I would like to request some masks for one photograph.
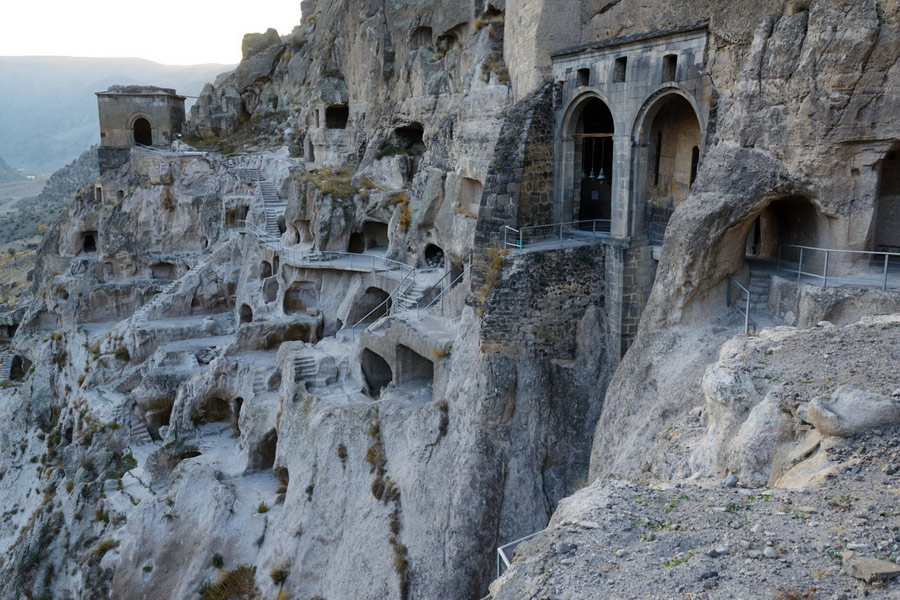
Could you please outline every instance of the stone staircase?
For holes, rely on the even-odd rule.
[[[0,357],[0,381],[10,381],[13,364],[15,358],[13,352],[5,352]]]
[[[114,415],[114,421],[129,431],[131,443],[135,445],[141,445],[154,442],[145,424],[141,421],[133,419],[130,415],[130,409],[132,402],[130,399],[121,403],[115,408]]]
[[[307,382],[309,387],[316,387],[316,377],[318,370],[317,362],[313,357],[307,356],[296,356],[294,360],[295,382]]]
[[[278,223],[279,218],[283,216],[287,205],[287,203],[280,198],[277,190],[274,184],[264,179],[258,169],[252,168],[242,168],[238,170],[239,176],[242,182],[249,185],[257,185],[260,193],[266,218],[266,233],[280,239],[281,233]]]
[[[431,287],[428,283],[420,280],[416,280],[404,290],[397,292],[397,308],[402,311],[416,309],[419,301],[423,296]]]
[[[768,312],[768,300],[771,287],[772,277],[772,273],[764,270],[756,270],[751,271],[750,284],[748,288],[750,292],[750,313]]]

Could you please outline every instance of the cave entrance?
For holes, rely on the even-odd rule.
[[[153,146],[152,129],[150,122],[145,117],[138,117],[133,124],[133,140],[135,144],[149,146]]]
[[[788,255],[798,254],[788,248],[794,246],[825,247],[825,218],[809,199],[799,196],[792,196],[771,201],[753,221],[745,243],[745,255],[748,259],[761,260],[773,260],[777,258],[780,251]]]
[[[393,379],[393,373],[388,363],[380,356],[367,348],[361,352],[361,369],[366,382],[372,395],[377,397],[385,386],[391,383]]]
[[[585,102],[576,123],[574,136],[574,167],[573,196],[578,199],[574,206],[573,221],[588,221],[598,219],[610,219],[611,209],[613,166],[613,144],[614,124],[612,115],[606,104],[594,96]]]
[[[249,206],[243,205],[241,206],[234,207],[226,211],[226,227],[235,228],[243,226],[246,221],[249,210]]]
[[[97,242],[97,231],[87,231],[82,233],[82,252],[87,253],[93,253],[97,252],[98,245]]]
[[[434,367],[433,362],[413,350],[407,346],[401,344],[397,346],[397,360],[398,382],[418,382],[429,385],[433,383],[434,373]]]
[[[219,397],[212,397],[206,399],[201,405],[192,417],[192,421],[195,425],[218,422],[224,422],[228,423],[232,422],[232,409],[228,402]]]
[[[306,309],[315,307],[317,303],[315,286],[312,282],[294,281],[285,292],[283,300],[283,309],[285,313],[293,313],[306,311]]]
[[[434,244],[428,244],[424,250],[424,256],[426,264],[430,267],[435,268],[443,267],[445,255],[443,249]]]
[[[678,93],[670,93],[663,96],[652,105],[645,118],[651,125],[642,132],[644,157],[638,163],[647,170],[642,179],[644,186],[644,232],[651,244],[662,245],[665,229],[675,207],[687,198],[699,167],[701,134],[700,122],[694,109],[688,100]]]
[[[23,356],[17,355],[13,357],[9,378],[12,381],[19,381],[25,378],[25,377],[32,367],[32,362]]]
[[[162,262],[151,265],[151,274],[153,279],[172,280],[176,278],[176,268],[174,264],[167,262]]]
[[[278,437],[277,432],[273,429],[266,433],[259,441],[252,450],[249,457],[248,470],[264,470],[273,469],[276,456]]]
[[[272,264],[268,261],[262,261],[260,271],[260,279],[266,279],[272,276],[273,274]]]
[[[361,319],[366,318],[366,322],[370,323],[389,313],[392,304],[389,293],[377,287],[369,287],[365,291],[354,303],[348,314],[347,321],[351,324],[357,323]],[[383,309],[375,311],[380,305]]]
[[[240,309],[240,313],[239,320],[240,324],[252,323],[253,319],[253,313],[251,308],[248,304],[243,304]]]
[[[379,249],[386,249],[388,245],[388,227],[386,223],[372,221],[368,221],[363,224],[362,232],[366,250]]]
[[[334,105],[326,107],[325,113],[325,125],[327,129],[346,129],[349,119],[349,107],[346,105]]]
[[[350,236],[348,244],[348,252],[356,254],[361,254],[365,252],[366,247],[364,235],[360,232],[353,232]]]
[[[878,194],[874,218],[875,227],[873,243],[874,250],[885,252],[900,252],[900,148],[890,151],[881,163],[879,178]]]

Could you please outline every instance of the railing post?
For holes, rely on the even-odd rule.
[[[523,248],[523,244],[524,228],[520,228],[518,232],[518,249],[522,249]]]
[[[885,254],[884,266],[883,271],[883,283],[882,288],[885,292],[887,288],[887,278],[888,272],[889,254]]]
[[[780,243],[778,246],[778,256],[776,270],[780,270],[781,268],[782,249],[782,245]]]
[[[726,305],[727,307],[731,307],[732,303],[731,302],[731,276],[729,276],[728,279],[727,284],[726,301]]]
[[[504,230],[504,242],[503,246],[505,249],[508,245],[508,240],[507,242],[508,234],[508,229],[505,225]]]
[[[798,274],[797,278],[798,284],[801,280],[802,273],[803,253],[803,249],[801,246],[800,251],[798,269]]]
[[[829,252],[827,249],[825,252],[824,270],[823,279],[823,287],[827,287],[828,273]]]
[[[744,334],[747,335],[749,331],[749,319],[750,297],[750,293],[748,289],[745,298],[745,313]]]

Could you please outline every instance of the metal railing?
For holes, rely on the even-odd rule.
[[[747,335],[749,333],[751,297],[750,291],[729,274],[728,278],[727,295],[727,307],[734,308],[744,317],[744,334]],[[732,284],[736,285],[743,293],[744,299],[744,306],[742,310],[737,298],[740,294],[734,294],[734,299],[732,292]]]
[[[414,285],[416,271],[414,268],[392,291],[387,298],[374,308],[368,313],[349,327],[355,337],[358,327],[365,322],[371,317],[380,311],[383,313],[371,320],[374,322],[387,315],[393,310],[398,309],[398,297],[403,293]]]
[[[269,248],[280,253],[282,260],[293,266],[328,268],[344,270],[380,272],[398,272],[403,273],[407,276],[416,269],[404,263],[380,256],[336,251],[323,251],[300,248],[285,247],[280,238],[267,232],[255,224],[245,220],[241,220],[236,223],[238,231],[250,233],[256,237]]]
[[[177,151],[169,149],[160,148],[143,144],[132,142],[132,146],[139,149],[165,156],[204,156],[208,153],[201,151]]]
[[[462,280],[471,269],[472,253],[471,251],[459,261],[450,267],[447,272],[415,301],[416,319],[420,318],[422,313],[428,310],[432,307],[439,301],[441,302],[441,309],[443,312],[443,304],[446,294],[452,290],[458,282]]]
[[[504,545],[497,548],[496,565],[496,577],[498,578],[502,575],[503,571],[509,567],[511,563],[510,557],[512,552],[518,545],[535,537],[544,531],[541,530],[524,537]],[[510,555],[506,554],[510,551]]]
[[[779,271],[796,275],[797,282],[801,282],[805,278],[821,283],[822,287],[847,285],[852,286],[880,286],[883,291],[891,287],[900,287],[900,253],[833,249],[829,249],[798,245],[780,245],[779,249],[777,267]]]
[[[608,236],[611,230],[611,219],[593,219],[523,227],[518,230],[506,225],[503,230],[504,240],[504,247],[510,247],[520,249],[530,245],[545,242],[557,241],[561,242],[566,239],[587,239]]]

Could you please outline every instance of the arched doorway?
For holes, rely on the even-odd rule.
[[[138,117],[133,124],[133,137],[134,143],[142,145],[151,146],[153,145],[152,130],[150,123],[145,117]]]
[[[575,124],[575,130],[572,136],[574,140],[574,165],[573,196],[577,201],[573,203],[573,221],[607,220],[611,218],[612,181],[613,173],[613,145],[614,123],[611,112],[604,102],[597,98],[592,98],[586,101]]]
[[[670,90],[653,100],[639,118],[637,136],[640,148],[637,179],[638,201],[643,204],[643,210],[635,210],[635,218],[643,218],[643,224],[635,223],[634,232],[643,232],[652,244],[661,246],[667,224],[676,206],[687,199],[696,176],[702,154],[701,148],[702,130],[697,113],[691,103],[679,92]]]

